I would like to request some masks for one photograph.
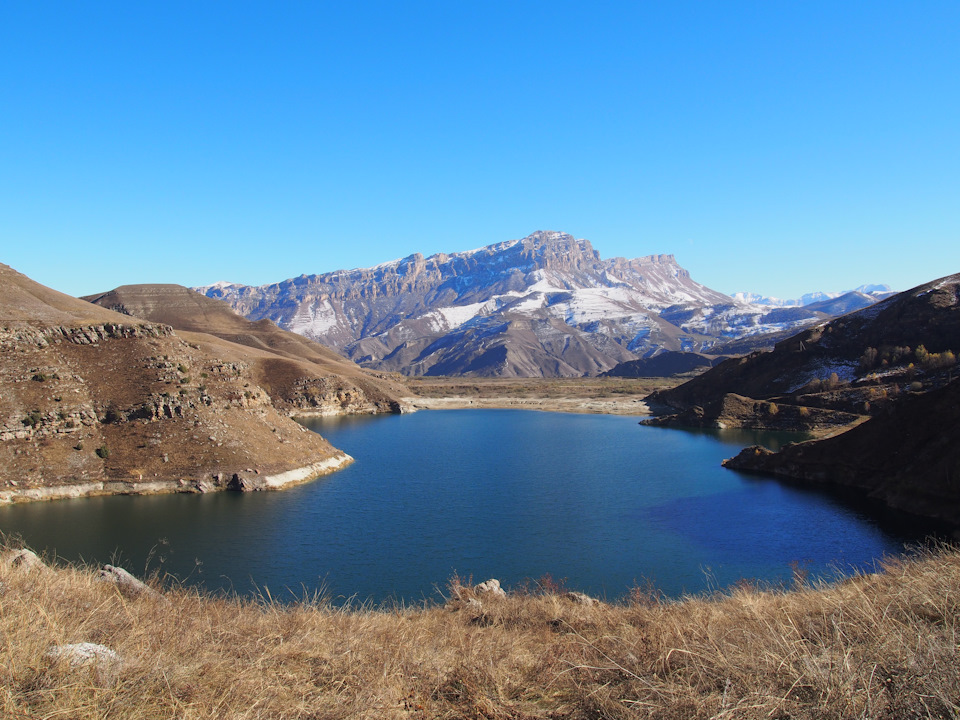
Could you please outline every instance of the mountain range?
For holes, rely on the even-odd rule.
[[[740,301],[695,282],[671,255],[602,259],[589,242],[561,232],[539,231],[528,236],[471,251],[425,257],[418,254],[369,268],[308,275],[258,287],[221,282],[194,289],[209,297],[221,299],[250,320],[270,319],[283,328],[323,343],[365,367],[414,375],[571,376],[598,375],[623,363],[671,351],[722,354],[726,343],[764,344],[769,333],[788,332],[873,303],[877,298],[861,292],[802,307],[774,307]]]

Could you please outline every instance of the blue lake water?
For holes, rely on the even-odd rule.
[[[670,597],[725,586],[742,579],[789,582],[793,563],[818,576],[832,576],[837,570],[868,569],[883,555],[896,553],[921,537],[916,528],[878,520],[871,510],[837,497],[723,469],[719,462],[757,440],[773,446],[784,438],[741,431],[688,431],[643,427],[632,417],[503,410],[424,411],[402,416],[320,419],[306,423],[357,459],[351,466],[326,478],[282,492],[95,498],[1,507],[0,531],[21,536],[29,546],[69,560],[118,563],[135,573],[162,571],[209,588],[245,593],[266,588],[273,597],[290,598],[321,588],[334,599],[423,601],[437,598],[453,573],[479,581],[494,576],[510,587],[548,574],[573,589],[615,600],[636,584],[652,583]]]

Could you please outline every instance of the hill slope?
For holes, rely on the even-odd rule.
[[[250,321],[237,314],[224,302],[206,297],[182,286],[169,284],[121,286],[109,292],[83,298],[100,306],[150,321],[168,324],[181,333],[204,333],[260,352],[244,354],[256,382],[267,391],[276,406],[293,412],[328,414],[398,412],[402,409],[401,399],[407,392],[405,388],[385,375],[364,370],[338,354],[307,338],[281,329],[269,320]],[[235,356],[238,352],[219,342],[218,352]]]
[[[869,307],[808,329],[779,342],[772,352],[757,352],[745,357],[728,360],[683,385],[650,395],[650,402],[681,410],[707,405],[730,393],[761,399],[790,397],[796,401],[827,384],[844,385],[862,395],[858,391],[893,383],[902,389],[912,382],[915,374],[924,371],[924,365],[936,365],[928,355],[960,350],[960,274],[954,274],[901,293]],[[915,351],[922,345],[928,354],[919,359]],[[882,399],[874,396],[872,404]]]
[[[317,476],[348,462],[350,458],[278,411],[254,376],[243,347],[201,334],[179,336],[169,325],[142,321],[68,296],[42,286],[4,265],[0,267],[0,501],[123,492],[205,491],[233,486],[243,490],[272,487]]]
[[[938,518],[960,526],[960,378],[926,393],[909,396],[864,423],[833,437],[788,446],[775,453],[756,447],[748,448],[723,464],[730,468],[764,473],[807,482],[854,487],[894,508],[920,515]]]
[[[960,524],[960,383],[955,350],[960,349],[960,273],[919,286],[862,310],[805,331],[779,343],[774,350],[726,361],[681,386],[652,394],[647,401],[681,411],[649,422],[653,424],[722,427],[757,427],[815,430],[856,419],[846,413],[851,411],[862,415],[855,425],[831,437],[790,445],[775,454],[758,447],[749,448],[725,464],[731,468],[772,474],[805,482],[826,483],[856,488],[896,509]]]

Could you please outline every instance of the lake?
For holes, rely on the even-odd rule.
[[[634,584],[654,584],[670,597],[722,587],[743,579],[789,583],[794,565],[819,578],[874,566],[875,560],[920,539],[923,531],[847,499],[723,469],[721,460],[758,441],[773,447],[785,437],[744,431],[688,431],[640,426],[635,417],[565,414],[515,410],[422,411],[411,415],[318,419],[304,422],[357,459],[351,466],[325,478],[281,492],[91,498],[0,507],[0,530],[21,536],[30,547],[71,561],[114,562],[139,575],[158,570],[213,590],[247,593],[267,590],[274,598],[291,599],[321,589],[335,601],[437,600],[452,574],[478,582],[494,576],[510,587],[548,575],[572,588],[612,600],[624,596]]]

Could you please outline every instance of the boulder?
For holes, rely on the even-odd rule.
[[[570,592],[564,593],[562,597],[575,603],[587,606],[597,605],[601,603],[599,600],[580,592],[572,591]]]
[[[501,587],[499,580],[491,578],[475,586],[474,591],[476,594],[481,596],[486,595],[496,598],[506,598],[506,593]]]
[[[106,687],[113,684],[123,666],[123,658],[113,650],[103,645],[87,642],[81,643],[51,646],[44,655],[44,659],[49,663],[49,670],[64,673],[88,672],[92,671],[94,681],[97,686]]]
[[[29,571],[34,571],[46,574],[53,573],[52,569],[48,566],[33,552],[27,549],[17,549],[5,552],[0,558],[0,566],[11,569],[19,569]]]
[[[113,650],[103,645],[86,642],[80,643],[54,646],[47,650],[44,656],[48,660],[67,663],[71,668],[76,668],[91,665],[102,671],[114,669],[122,663],[122,658]]]
[[[162,595],[148,586],[125,570],[111,565],[105,565],[99,574],[99,579],[103,581],[113,583],[121,593],[126,596],[135,598],[140,597],[162,598]]]

